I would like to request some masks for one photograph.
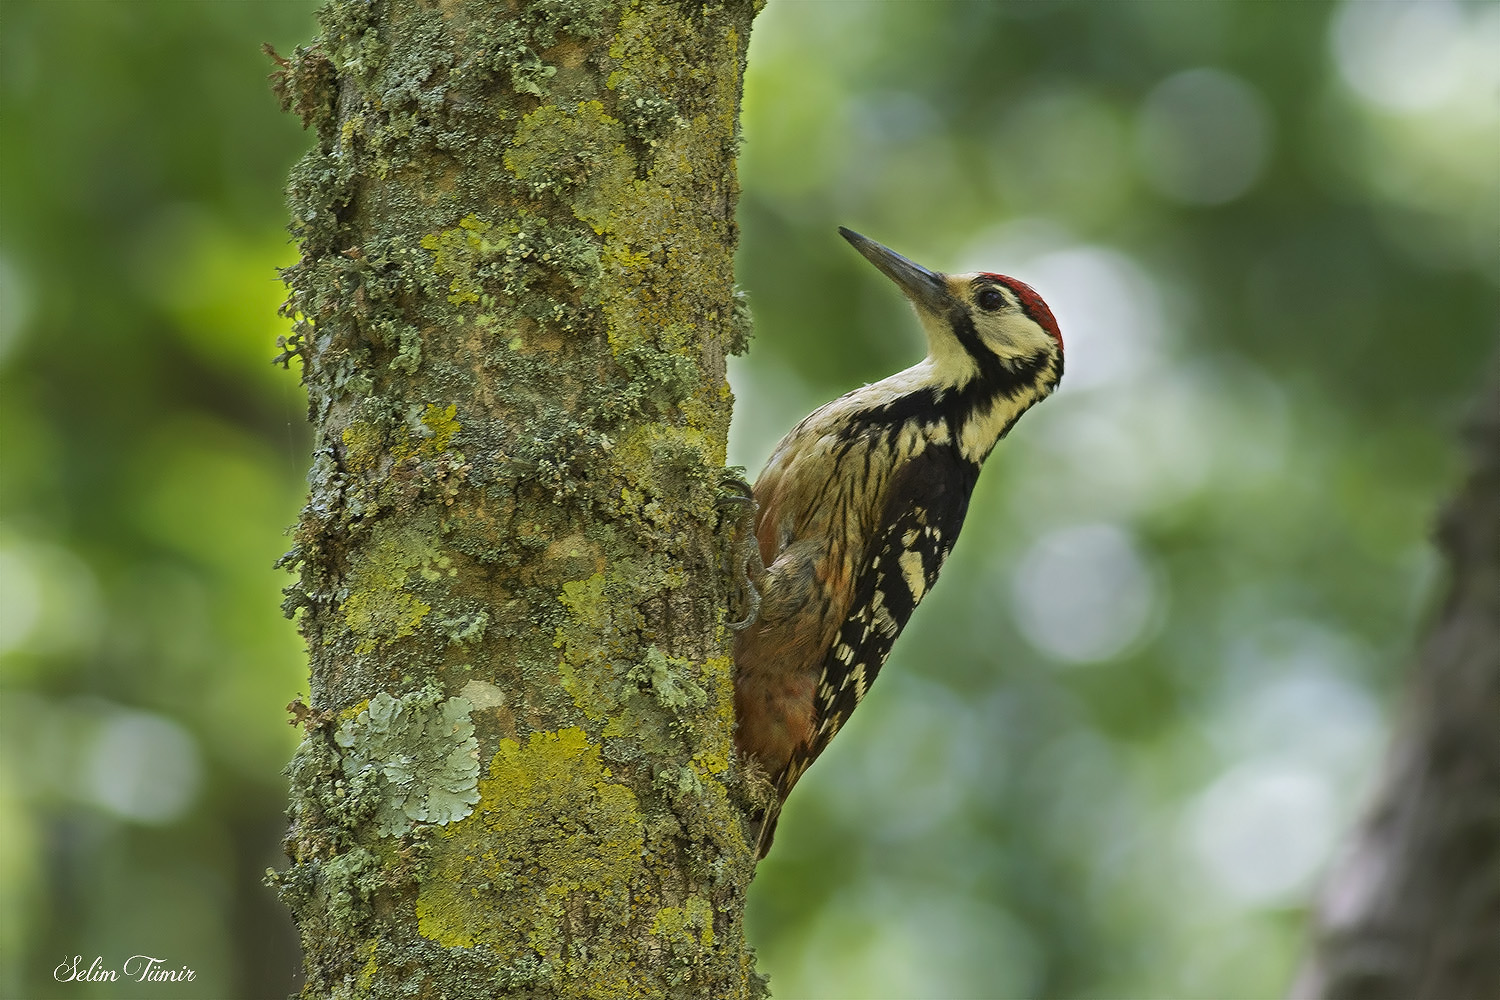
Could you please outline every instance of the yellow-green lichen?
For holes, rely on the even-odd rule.
[[[441,830],[430,844],[431,861],[415,905],[421,935],[451,948],[486,944],[511,963],[528,951],[560,970],[569,969],[568,981],[597,983],[595,997],[622,991],[628,977],[628,955],[581,952],[563,947],[569,919],[628,924],[634,909],[631,891],[643,878],[643,829],[636,796],[629,788],[616,782],[581,728],[531,734],[524,742],[504,738],[485,778],[479,781],[480,802],[471,817]]]
[[[626,645],[625,634],[633,632],[639,616],[618,592],[622,586],[633,587],[636,570],[634,564],[625,563],[608,576],[602,571],[586,579],[566,582],[558,599],[569,612],[569,621],[555,630],[554,647],[560,650],[558,666],[560,683],[584,717],[590,721],[607,720],[603,736],[643,736],[653,727],[636,702],[634,684],[626,684],[625,670],[616,666],[628,662],[634,651]],[[616,611],[628,610],[627,621],[616,621]]]
[[[619,706],[608,683],[602,683],[601,670],[605,649],[601,635],[607,623],[604,604],[605,574],[599,571],[587,579],[566,582],[557,600],[570,612],[571,622],[556,629],[553,645],[561,651],[559,666],[562,684],[587,719],[595,721],[609,715]]]
[[[722,468],[723,450],[715,435],[696,427],[656,422],[641,424],[631,429],[617,444],[609,456],[611,469],[628,485],[620,498],[626,508],[659,528],[670,528],[680,523],[683,515],[709,517],[713,514],[707,509],[694,509],[693,487],[700,484],[702,470]],[[698,490],[703,508],[711,505],[707,492]]]
[[[341,433],[341,440],[345,447],[345,466],[352,471],[362,473],[373,469],[384,449],[384,442],[379,429],[369,422],[356,420],[349,425]]]
[[[463,217],[455,227],[423,236],[420,242],[423,248],[434,252],[433,268],[439,275],[450,279],[448,302],[455,305],[480,301],[483,290],[474,273],[483,256],[503,251],[508,241],[498,234],[492,235],[493,224],[472,214]]]
[[[348,583],[350,592],[341,607],[345,625],[356,640],[356,652],[362,655],[415,632],[432,607],[406,587],[412,571],[436,559],[438,554],[430,539],[415,525],[382,521],[375,526],[366,556],[351,568]]]
[[[653,309],[645,299],[633,302],[622,301],[643,293],[643,276],[654,263],[646,248],[668,244],[672,234],[658,230],[648,234],[627,220],[632,213],[651,212],[650,199],[669,194],[661,185],[636,179],[634,159],[625,146],[626,133],[620,122],[608,115],[601,101],[581,101],[572,109],[547,104],[526,116],[517,130],[515,142],[504,158],[505,166],[537,196],[552,191],[569,202],[575,216],[607,239],[599,256],[604,284],[601,296],[609,341],[614,349],[650,341],[656,332],[641,327],[651,319],[643,313],[651,309],[657,320],[673,318]]]
[[[356,995],[363,996],[367,995],[378,971],[378,966],[376,958],[376,942],[372,939],[364,946],[368,953],[368,958],[361,971],[356,981]]]
[[[508,330],[512,349],[520,350],[532,340],[534,325],[552,326],[562,330],[573,330],[577,316],[572,308],[549,295],[539,298],[529,293],[538,285],[549,286],[561,277],[574,289],[589,293],[597,286],[600,268],[599,247],[589,234],[577,225],[558,224],[521,206],[496,222],[469,213],[451,228],[424,235],[419,243],[433,254],[430,267],[441,278],[447,278],[451,305],[478,307],[457,312],[452,318],[457,325],[472,322],[482,335]],[[556,350],[552,337],[543,333],[537,346]]]
[[[551,191],[566,195],[601,188],[614,189],[634,177],[633,160],[624,145],[624,134],[619,122],[609,116],[600,101],[580,101],[573,110],[554,104],[544,105],[526,116],[518,127],[514,144],[504,157],[504,165],[536,196]],[[590,212],[575,205],[575,214],[584,221],[591,221]],[[593,196],[581,195],[589,205],[596,204]],[[595,232],[604,231],[595,225]]]
[[[585,580],[569,581],[563,585],[563,592],[558,599],[572,614],[575,619],[582,622],[595,622],[600,621],[604,603],[605,577],[604,572],[598,572]]]
[[[391,454],[398,461],[414,455],[427,460],[437,459],[450,451],[454,437],[462,428],[456,416],[457,406],[451,403],[444,407],[434,403],[428,403],[414,427],[404,424],[400,426],[391,447]],[[450,458],[450,471],[458,467],[452,463],[462,462],[463,454],[455,452]]]
[[[697,895],[691,895],[682,907],[663,906],[653,920],[650,933],[660,939],[665,947],[673,951],[696,955],[703,949],[712,947],[714,943],[713,908],[709,900]]]
[[[363,114],[356,114],[343,122],[340,128],[340,147],[346,151],[353,147],[355,139],[364,133],[365,119]]]
[[[698,749],[693,758],[695,768],[703,778],[721,777],[729,771],[734,751],[732,737],[736,721],[734,700],[732,659],[727,656],[709,658],[703,666],[702,673],[709,689],[713,692],[712,704],[713,714],[711,723],[704,727],[697,742]]]
[[[435,404],[429,404],[424,412],[422,423],[432,432],[432,436],[423,443],[422,449],[430,449],[431,454],[442,453],[449,449],[453,437],[461,427],[456,417],[456,404],[450,404],[446,407],[440,407]]]

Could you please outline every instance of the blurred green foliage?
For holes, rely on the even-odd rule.
[[[845,223],[935,268],[1003,270],[1035,285],[1057,312],[1070,353],[1062,392],[1025,418],[985,470],[962,542],[868,701],[793,797],[751,898],[751,934],[779,997],[1279,995],[1298,956],[1309,889],[1373,780],[1401,670],[1439,582],[1426,534],[1460,467],[1455,435],[1495,343],[1500,272],[1494,49],[1500,45],[1500,6],[1474,3],[822,3],[773,0],[756,24],[745,96],[741,274],[758,322],[751,355],[736,365],[735,461],[758,468],[777,437],[819,402],[917,360],[920,336],[894,290],[835,236]],[[296,374],[271,369],[282,292],[273,269],[290,261],[280,189],[306,139],[268,94],[262,40],[285,51],[313,36],[312,3],[6,3],[0,11],[0,996],[130,996],[52,981],[63,957],[149,953],[196,969],[205,994],[271,997],[292,988],[297,955],[287,919],[259,879],[279,858],[286,761],[295,742],[281,706],[305,687],[304,662],[271,569],[301,496],[308,447]]]
[[[272,569],[300,504],[308,452],[304,399],[294,374],[271,368],[284,292],[275,269],[292,261],[281,188],[306,139],[269,92],[263,40],[287,49],[313,36],[311,3],[7,3],[0,14],[0,648],[0,997],[162,995],[162,985],[57,984],[53,968],[77,954],[113,967],[141,952],[197,971],[196,990],[172,986],[181,995],[283,996],[294,986],[298,955],[288,917],[260,880],[279,859],[285,801],[284,766],[296,742],[283,706],[307,686],[300,641],[278,610],[284,575]]]
[[[864,705],[792,796],[751,898],[749,931],[779,997],[1282,996],[1301,950],[1309,893],[1377,773],[1398,680],[1440,581],[1427,532],[1461,470],[1456,434],[1500,331],[1500,130],[1495,103],[1500,6],[1456,3],[773,3],[756,23],[745,90],[741,279],[750,292],[758,339],[730,376],[740,395],[730,459],[757,469],[777,437],[819,402],[916,361],[921,337],[896,291],[834,235],[846,224],[936,269],[1005,271],[1034,285],[1056,312],[1069,353],[1061,392],[1025,417],[988,463],[955,554]]]

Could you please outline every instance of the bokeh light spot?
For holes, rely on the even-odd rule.
[[[0,609],[0,654],[23,646],[31,634],[40,616],[41,608],[40,583],[33,569],[16,549],[0,549]]]
[[[1360,97],[1390,110],[1418,111],[1437,106],[1455,93],[1461,81],[1461,62],[1456,58],[1465,26],[1462,11],[1450,0],[1391,0],[1375,3],[1364,0],[1346,0],[1331,21],[1330,40],[1333,56],[1341,77]]]
[[[1205,872],[1219,888],[1244,905],[1268,905],[1287,902],[1303,894],[1318,869],[1327,861],[1333,847],[1337,824],[1333,790],[1321,774],[1281,762],[1252,759],[1221,776],[1190,805],[1187,814],[1187,834],[1191,849]]]
[[[102,612],[97,582],[91,568],[66,548],[16,536],[0,529],[0,654],[15,653],[50,656],[80,653],[90,648],[100,632]]]
[[[196,741],[183,727],[168,718],[154,714],[120,709],[105,716],[97,733],[86,766],[86,785],[96,804],[124,818],[147,824],[164,824],[176,820],[190,808],[197,796],[202,772]]]
[[[853,757],[832,782],[832,768],[813,772],[808,781],[818,781],[821,794],[847,824],[866,828],[883,841],[911,840],[928,835],[933,829],[953,822],[976,787],[993,787],[1004,780],[1003,761],[978,758],[986,740],[973,706],[899,668],[882,672],[879,681],[882,697],[869,699],[848,724],[859,734],[899,732],[905,734],[902,740],[863,739],[857,744],[851,739],[834,743],[831,752]]]
[[[1112,524],[1092,524],[1065,528],[1041,537],[1024,556],[1013,575],[1012,602],[1017,624],[1023,635],[1040,651],[1063,663],[1089,663],[1113,659],[1144,636],[1159,602],[1159,589],[1152,569],[1128,532]]]
[[[1195,205],[1219,205],[1244,195],[1260,177],[1270,153],[1271,117],[1261,97],[1249,83],[1218,69],[1199,68],[1172,75],[1152,90],[1143,103],[1137,124],[1136,155],[1144,177],[1157,191],[1172,200]]]
[[[895,1000],[923,996],[965,998],[1024,996],[1033,992],[1040,970],[1036,944],[1025,926],[1000,907],[955,894],[944,894],[921,885],[876,878],[865,887],[838,894],[809,930],[803,963],[777,978],[779,995],[812,998],[860,997],[869,1000]]]

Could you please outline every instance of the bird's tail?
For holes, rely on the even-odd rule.
[[[781,803],[779,799],[766,808],[760,819],[755,851],[757,861],[764,859],[772,844],[781,809]]]

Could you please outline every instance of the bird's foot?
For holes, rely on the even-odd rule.
[[[745,478],[743,468],[731,467],[722,471],[717,495],[721,529],[727,529],[723,556],[726,574],[731,580],[730,613],[741,616],[741,620],[725,622],[727,628],[739,632],[752,624],[758,617],[761,599],[759,584],[765,571],[754,531],[757,509],[752,487]]]

